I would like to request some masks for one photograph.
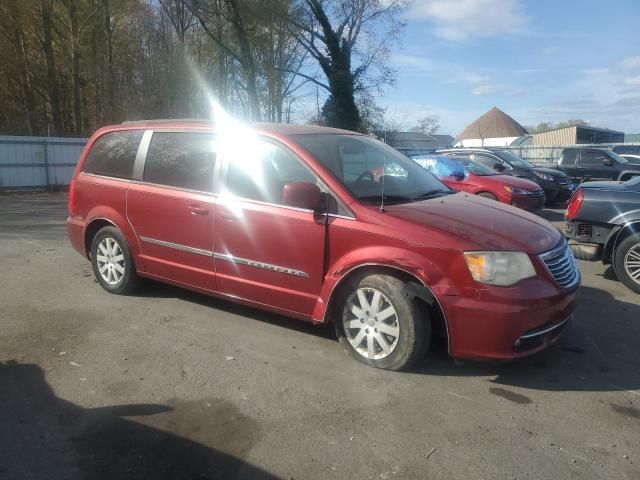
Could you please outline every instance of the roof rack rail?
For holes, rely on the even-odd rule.
[[[165,119],[160,119],[138,120],[133,120],[125,121],[120,124],[127,125],[149,123],[155,123],[178,122],[212,122],[214,121],[209,119],[203,118],[169,118]]]

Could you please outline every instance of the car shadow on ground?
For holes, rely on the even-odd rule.
[[[241,460],[238,456],[246,455],[260,438],[259,426],[254,420],[245,416],[232,405],[214,399],[198,402],[175,402],[171,405],[143,404],[85,408],[57,397],[46,381],[43,370],[35,364],[0,363],[0,479],[95,479],[99,480],[136,479],[198,479],[203,480],[223,478],[272,479],[276,477]],[[200,438],[200,442],[166,431],[169,429]]]
[[[582,287],[574,322],[556,344],[546,351],[508,363],[462,362],[455,361],[448,356],[444,339],[433,338],[429,354],[408,373],[440,376],[494,376],[493,383],[502,385],[553,391],[620,391],[640,389],[640,358],[637,354],[637,347],[640,343],[640,305],[620,301],[604,290],[588,287]],[[217,299],[168,285],[149,281],[136,295],[151,298],[176,298],[262,322],[331,340],[336,341],[335,331],[331,326],[323,325],[318,326],[302,321]],[[343,355],[336,342],[336,355]]]
[[[606,291],[589,287],[583,287],[573,323],[556,344],[547,350],[526,358],[507,363],[454,362],[449,360],[445,352],[435,352],[413,370],[414,374],[449,376],[494,376],[492,383],[504,386],[514,386],[537,390],[558,391],[634,391],[640,389],[640,358],[637,353],[637,347],[640,343],[640,305],[619,301]]]
[[[308,322],[259,309],[235,303],[231,301],[210,296],[167,284],[145,279],[141,287],[130,295],[146,298],[175,298],[194,303],[230,314],[236,315],[300,332],[306,333],[337,342],[334,328],[326,324],[315,324]]]
[[[564,210],[555,210],[555,209],[560,207],[554,206],[554,210],[550,209],[549,208],[536,212],[539,216],[550,222],[564,222]]]

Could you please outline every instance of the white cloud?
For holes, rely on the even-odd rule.
[[[523,90],[518,88],[506,85],[492,84],[483,84],[477,86],[472,89],[472,94],[476,96],[487,96],[491,95],[512,96],[519,96],[525,93]]]
[[[628,86],[640,86],[640,75],[638,75],[634,77],[629,77],[624,79],[624,84]]]
[[[640,56],[633,56],[625,58],[622,62],[622,64],[623,68],[628,69],[633,69],[640,68]]]
[[[527,19],[523,13],[523,8],[521,0],[417,0],[411,12],[413,16],[430,20],[436,24],[436,34],[441,37],[452,40],[463,40],[473,37],[486,37],[497,36],[507,33],[515,33],[522,32],[527,24]]]
[[[426,58],[420,56],[407,54],[392,54],[392,62],[396,65],[402,67],[408,67],[416,69],[422,71],[433,71],[435,68],[434,64]]]

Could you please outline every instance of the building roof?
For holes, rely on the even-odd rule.
[[[527,134],[526,129],[511,117],[495,107],[493,108],[481,116],[462,131],[457,137],[459,140],[470,139],[497,138],[510,137],[520,137]]]

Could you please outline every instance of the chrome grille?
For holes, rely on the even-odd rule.
[[[540,257],[555,280],[558,285],[563,288],[569,288],[574,286],[580,281],[580,274],[575,259],[571,250],[565,242],[562,245],[548,252],[541,254]]]

